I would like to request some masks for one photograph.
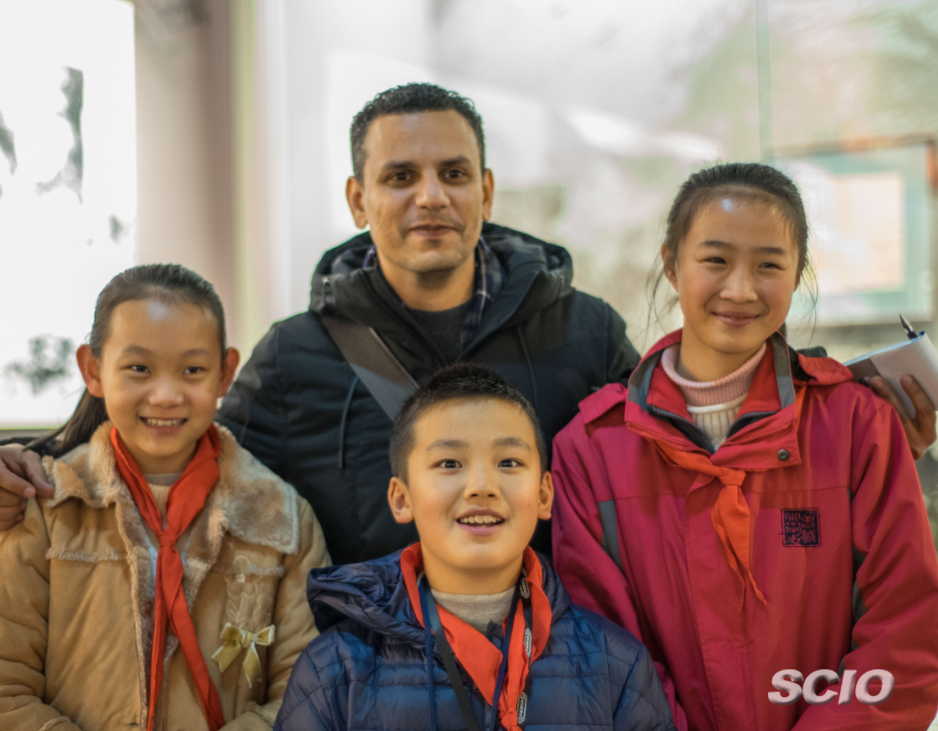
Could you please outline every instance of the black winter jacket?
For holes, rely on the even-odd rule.
[[[430,729],[430,702],[425,634],[414,613],[400,572],[399,553],[372,562],[313,570],[308,581],[308,595],[315,621],[322,634],[311,642],[294,666],[275,725],[275,731],[308,731]],[[526,731],[577,729],[611,729],[615,731],[675,731],[666,699],[648,650],[631,634],[612,622],[572,603],[550,562],[542,557],[543,587],[552,609],[551,634],[541,656],[533,664]],[[434,693],[440,731],[466,728],[439,652],[434,651]],[[492,710],[464,670],[461,678],[469,690],[477,719],[485,717],[485,728],[490,727]],[[503,641],[500,627],[490,631],[497,646]]]
[[[367,232],[325,253],[313,275],[310,310],[275,324],[255,348],[221,407],[218,417],[258,459],[292,485],[310,502],[324,530],[332,560],[340,564],[384,556],[417,540],[413,527],[395,524],[385,498],[391,473],[388,454],[391,421],[349,366],[321,324],[321,313],[344,316],[374,328],[419,384],[447,363],[438,347],[425,336],[379,272],[362,270],[362,262],[372,242]],[[479,328],[459,360],[487,364],[517,386],[536,408],[548,443],[577,412],[577,404],[599,386],[626,378],[640,357],[625,335],[625,322],[606,302],[572,289],[573,263],[566,249],[488,222],[481,232],[505,270],[504,286],[485,310]],[[550,544],[542,528],[533,545],[541,550]]]

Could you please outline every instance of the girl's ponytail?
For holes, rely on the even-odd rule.
[[[89,344],[92,354],[99,359],[108,335],[110,320],[116,307],[123,302],[152,299],[168,304],[193,304],[204,308],[215,316],[223,359],[227,348],[224,310],[220,299],[212,285],[198,274],[177,264],[151,264],[132,267],[116,275],[104,288],[97,299]],[[88,441],[94,432],[108,417],[103,399],[93,396],[86,388],[71,417],[59,428],[33,441],[26,447],[55,456],[59,456]]]
[[[54,456],[59,456],[66,453],[75,447],[88,441],[96,429],[109,418],[107,413],[103,399],[93,396],[89,391],[85,389],[74,412],[67,422],[55,430],[38,438],[27,445],[27,448],[50,453]]]

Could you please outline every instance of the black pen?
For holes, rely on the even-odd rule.
[[[919,334],[913,329],[911,325],[905,317],[900,314],[900,321],[906,333],[909,340],[915,340],[919,338]]]

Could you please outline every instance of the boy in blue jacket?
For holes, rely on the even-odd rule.
[[[387,497],[397,522],[415,522],[421,541],[387,557],[369,562],[312,570],[308,582],[308,598],[320,635],[311,642],[294,667],[275,728],[290,731],[317,729],[438,730],[527,729],[580,727],[667,731],[673,729],[668,705],[647,650],[633,635],[598,615],[572,604],[549,561],[527,546],[539,519],[550,518],[553,488],[537,416],[521,392],[483,365],[459,364],[443,370],[409,399],[395,420],[389,449],[393,473]]]

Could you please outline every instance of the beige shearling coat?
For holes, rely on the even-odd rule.
[[[117,472],[107,423],[89,441],[56,461],[47,457],[43,464],[56,490],[52,500],[30,500],[23,522],[0,536],[0,727],[5,731],[91,731],[146,727],[155,588],[156,540],[137,510],[129,491]],[[309,569],[329,564],[323,533],[308,503],[240,446],[228,430],[219,426],[222,448],[218,462],[221,475],[202,509],[177,544],[185,570],[184,589],[199,641],[226,718],[225,731],[272,728],[294,661],[317,633],[306,598],[306,580]],[[156,726],[161,731],[200,731],[208,726],[185,659],[170,628],[167,633],[164,673]],[[261,680],[250,685],[241,666],[248,651],[243,648],[223,673],[211,656],[224,644],[219,634],[228,623],[254,634],[273,623],[276,637],[267,648],[256,644],[261,666]]]

